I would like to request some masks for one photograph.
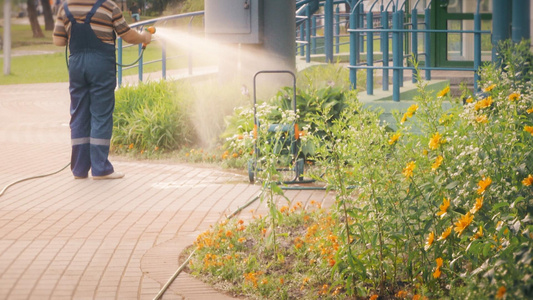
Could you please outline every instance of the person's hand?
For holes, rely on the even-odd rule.
[[[147,31],[143,31],[141,34],[141,35],[143,38],[143,43],[144,45],[148,45],[151,41],[152,35],[151,33]]]

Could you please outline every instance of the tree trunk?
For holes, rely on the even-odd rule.
[[[43,8],[43,12],[45,24],[45,30],[48,31],[52,31],[54,28],[54,20],[52,11],[49,0],[41,0],[41,4]]]
[[[37,12],[34,0],[27,0],[27,4],[28,16],[33,34],[33,37],[36,38],[44,37],[44,35],[38,21],[37,16]]]

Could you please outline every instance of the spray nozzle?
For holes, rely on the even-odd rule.
[[[150,27],[147,27],[144,29],[152,34],[155,34],[156,32],[156,28],[153,26],[148,26]]]
[[[156,32],[156,28],[153,26],[149,26],[148,28],[147,26],[144,30],[152,34],[155,34]],[[143,42],[142,49],[145,49],[147,45],[148,44],[144,43]]]

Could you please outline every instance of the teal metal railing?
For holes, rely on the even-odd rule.
[[[324,7],[324,15],[317,15],[305,14],[305,20],[300,20],[299,31],[299,52],[309,63],[311,54],[316,54],[316,41],[322,38],[324,42],[324,55],[327,62],[333,62],[333,47],[339,48],[341,35],[335,29],[346,14],[339,14],[339,4],[347,4],[350,10],[348,16],[349,27],[347,31],[349,36],[349,60],[350,80],[353,88],[357,88],[357,70],[366,70],[366,91],[368,95],[373,95],[374,77],[374,70],[383,70],[382,89],[386,92],[389,88],[389,70],[392,70],[392,97],[394,101],[399,101],[400,95],[400,89],[403,85],[404,70],[419,71],[425,71],[425,80],[431,80],[431,71],[472,71],[474,78],[474,90],[479,90],[477,85],[479,77],[477,71],[481,65],[481,34],[491,34],[490,30],[481,30],[480,0],[477,0],[477,7],[474,16],[474,30],[445,30],[431,29],[430,24],[431,20],[430,7],[432,1],[424,8],[423,21],[419,21],[418,5],[420,0],[415,1],[408,20],[404,9],[405,1],[400,5],[398,0],[381,1],[379,12],[373,12],[375,6],[379,0],[371,1],[366,14],[364,8],[363,0],[350,0],[344,1],[322,0],[319,4]],[[458,34],[474,34],[474,60],[473,67],[435,67],[431,59],[431,39],[433,33]],[[409,56],[418,61],[423,56],[425,64],[415,69],[408,61]],[[320,27],[324,32],[322,37],[316,36],[316,20],[323,20],[324,25]],[[373,43],[375,39],[379,40],[382,59],[377,59]],[[419,52],[419,34],[424,37],[423,50]],[[300,11],[304,11],[306,5],[310,5],[310,1],[301,1]],[[412,80],[415,82],[417,77],[415,72]],[[392,59],[388,54],[392,50]],[[366,50],[366,58],[362,59]],[[408,48],[407,40],[411,41]]]
[[[138,72],[138,78],[139,82],[143,82],[144,72],[144,66],[150,64],[161,62],[162,65],[161,70],[162,78],[166,79],[167,71],[167,61],[173,59],[183,59],[187,61],[189,75],[193,75],[193,53],[190,51],[184,55],[167,56],[167,46],[164,39],[157,39],[157,32],[153,37],[153,42],[159,42],[161,46],[161,58],[149,61],[144,61],[142,45],[123,45],[123,40],[119,37],[117,40],[117,76],[118,86],[121,87],[123,76],[123,71],[132,68],[137,68]],[[162,17],[148,20],[131,24],[130,27],[133,29],[142,31],[146,27],[154,25],[157,26],[168,24],[168,22],[173,21],[180,20],[187,24],[187,29],[190,34],[193,29],[192,23],[195,18],[203,18],[204,12],[202,11],[195,12],[182,14]],[[123,67],[123,49],[130,47],[137,47],[140,58],[138,62],[131,66]]]

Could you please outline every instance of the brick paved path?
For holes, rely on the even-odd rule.
[[[125,179],[112,181],[74,180],[68,169],[52,176],[23,182],[10,188],[0,200],[0,299],[152,299],[178,267],[177,257],[182,250],[193,242],[198,234],[251,199],[258,193],[259,187],[248,184],[246,177],[220,170],[202,168],[190,165],[132,161],[112,157],[116,170],[126,173]],[[66,165],[70,158],[68,83],[0,86],[0,189],[17,179],[52,172]],[[224,299],[229,298],[182,272],[162,299]],[[289,198],[306,203],[312,200],[325,202],[323,192],[301,191],[287,192]],[[266,211],[261,203],[255,203],[239,217],[246,219],[250,218],[250,209]]]

